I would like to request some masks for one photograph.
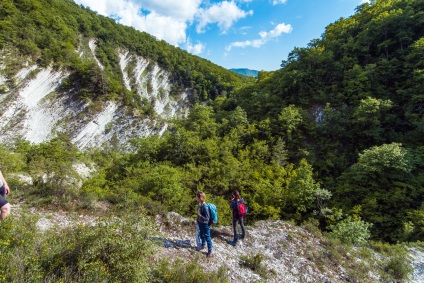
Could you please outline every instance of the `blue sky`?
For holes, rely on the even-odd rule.
[[[306,47],[310,40],[321,36],[326,26],[342,17],[348,17],[354,14],[356,7],[368,0],[229,0],[223,1],[205,0],[73,0],[78,4],[86,6],[100,14],[114,18],[119,23],[133,27],[138,30],[147,32],[171,44],[226,68],[247,68],[257,70],[273,71],[279,68],[282,60],[287,59],[287,55],[295,47]]]

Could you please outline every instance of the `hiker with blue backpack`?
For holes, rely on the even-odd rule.
[[[211,210],[206,202],[206,196],[204,192],[197,192],[196,197],[200,202],[197,214],[197,222],[200,232],[200,238],[202,243],[200,248],[195,249],[199,251],[205,248],[207,242],[208,253],[207,251],[207,257],[212,257],[212,241],[210,233],[210,223],[212,218],[211,214]]]
[[[234,236],[233,241],[229,241],[229,244],[236,246],[238,241],[238,239],[242,239],[245,237],[245,233],[244,218],[246,216],[247,210],[243,197],[242,199],[238,190],[234,190],[232,194],[232,199],[230,203],[230,209],[232,210],[233,220],[233,226]],[[239,236],[237,227],[239,222],[240,223],[242,232]]]

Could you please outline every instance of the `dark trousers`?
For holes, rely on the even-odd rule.
[[[6,191],[4,185],[0,187],[0,208],[7,204],[9,202],[6,199]]]
[[[234,242],[235,244],[238,240],[240,238],[244,238],[245,236],[245,232],[244,219],[237,219],[233,218],[233,224],[234,238]],[[238,232],[237,225],[239,222],[242,230],[242,233],[240,237],[239,237]]]

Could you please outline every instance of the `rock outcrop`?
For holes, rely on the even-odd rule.
[[[49,67],[44,68],[28,62],[25,67],[19,70],[13,75],[6,75],[5,58],[10,54],[2,54],[0,65],[0,142],[9,143],[21,137],[33,143],[40,143],[52,139],[59,133],[66,134],[74,144],[82,150],[112,142],[125,146],[129,139],[163,133],[167,126],[167,119],[186,115],[188,110],[187,100],[188,92],[184,91],[176,95],[170,95],[172,86],[169,72],[160,68],[155,62],[121,49],[116,51],[120,59],[120,65],[125,87],[151,104],[155,114],[149,116],[141,115],[125,106],[118,100],[110,100],[103,103],[100,108],[93,111],[90,107],[91,101],[79,99],[75,93],[60,87],[63,81],[71,75],[68,71]],[[89,47],[78,51],[80,55],[88,57],[96,62],[100,69],[104,68],[96,58],[95,53],[96,43],[94,39],[88,42]]]

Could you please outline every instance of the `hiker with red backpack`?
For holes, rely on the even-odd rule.
[[[243,197],[242,199],[238,190],[234,190],[232,194],[232,199],[230,203],[230,209],[232,210],[233,218],[233,223],[234,237],[233,241],[229,241],[229,244],[236,246],[238,239],[242,239],[245,237],[245,233],[244,218],[246,215],[247,210],[246,209],[246,208]],[[237,225],[239,222],[242,230],[242,234],[239,235],[238,232]]]

